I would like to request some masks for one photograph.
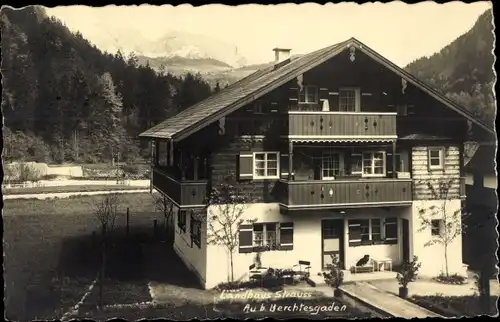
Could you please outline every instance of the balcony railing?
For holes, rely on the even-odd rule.
[[[201,180],[181,180],[175,179],[166,172],[156,168],[153,171],[153,176],[152,183],[155,188],[168,196],[174,203],[181,208],[198,207],[202,207],[204,206],[207,193],[207,181]]]
[[[288,111],[288,136],[291,138],[311,138],[315,137],[330,138],[344,138],[348,139],[353,138],[396,138],[396,119],[397,113],[379,112],[358,112],[354,113],[334,112],[300,111]]]
[[[383,179],[365,179],[345,181],[341,180],[329,181],[324,180],[308,181],[291,181],[281,180],[276,184],[275,189],[276,198],[281,205],[289,209],[327,209],[360,207],[381,206],[399,206],[410,205],[412,201],[412,183],[411,179],[399,179],[385,178]]]

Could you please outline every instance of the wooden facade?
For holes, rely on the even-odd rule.
[[[352,62],[347,52],[337,56],[242,107],[224,116],[218,121],[178,142],[168,144],[164,152],[158,151],[158,159],[164,153],[169,166],[178,166],[169,176],[158,170],[153,171],[153,185],[182,206],[200,206],[210,189],[224,182],[230,173],[235,174],[236,185],[253,196],[256,202],[277,202],[289,208],[333,208],[372,205],[381,207],[407,205],[414,200],[434,199],[427,184],[450,179],[453,183],[450,188],[450,196],[463,197],[461,152],[460,147],[465,138],[467,121],[415,86],[407,83],[389,69],[375,62],[363,53],[358,53]],[[369,151],[384,151],[384,173],[376,178],[350,172],[349,163],[354,150],[359,154]],[[341,171],[329,180],[323,180],[321,162],[304,162],[303,153],[307,149],[312,160],[320,160],[325,150],[343,151]],[[413,140],[399,140],[404,136],[415,133],[450,138],[438,144],[444,148],[443,167],[439,169],[429,169],[429,148],[436,142]],[[277,176],[255,177],[255,152],[277,152]],[[346,111],[343,90],[351,90],[352,111]],[[193,159],[207,161],[188,168],[185,163]],[[311,98],[303,99],[304,88],[310,88]]]

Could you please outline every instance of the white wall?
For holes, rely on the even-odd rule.
[[[414,201],[412,208],[413,215],[410,224],[410,228],[413,235],[413,239],[411,243],[411,254],[418,256],[418,260],[422,263],[420,270],[420,275],[425,276],[436,276],[441,272],[445,273],[444,246],[440,244],[435,244],[431,246],[425,246],[425,243],[431,240],[431,228],[419,231],[422,226],[421,220],[418,214],[420,209],[428,209],[433,206],[442,207],[444,200],[433,200],[431,201]],[[452,243],[448,245],[448,269],[450,274],[457,273],[463,275],[465,274],[462,259],[462,237],[460,233]],[[453,213],[461,208],[461,200],[450,200],[446,201],[446,211],[449,217]],[[433,219],[439,219],[443,218],[442,212],[440,215],[435,215]],[[426,218],[431,218],[429,214]]]
[[[191,215],[188,213],[186,216],[186,232],[183,232],[178,226],[178,222],[177,211],[174,214],[174,225],[175,229],[174,242],[174,250],[187,266],[199,279],[201,285],[205,287],[206,280],[207,254],[206,231],[206,223],[202,220],[202,231],[200,248],[195,244],[191,245],[190,230]]]
[[[250,220],[255,219],[259,222],[294,222],[294,237],[293,250],[287,251],[267,251],[261,253],[261,262],[263,267],[284,268],[291,268],[300,260],[311,261],[311,274],[316,274],[321,271],[322,257],[321,219],[344,219],[344,249],[345,263],[347,268],[354,264],[367,253],[373,258],[392,258],[394,264],[399,264],[402,258],[401,242],[402,238],[400,233],[397,245],[380,245],[348,247],[348,241],[347,218],[359,219],[398,216],[404,208],[391,208],[391,212],[385,211],[375,208],[360,209],[348,211],[344,214],[332,211],[305,212],[297,211],[286,215],[280,214],[279,204],[252,204],[246,208],[243,215],[244,219]],[[227,282],[230,275],[230,263],[228,254],[222,246],[207,245],[207,256],[206,287],[211,288],[222,282]],[[234,274],[235,280],[243,280],[248,278],[249,266],[255,262],[256,253],[240,253],[236,251],[233,258]],[[217,213],[217,208],[212,208],[208,210]],[[398,228],[401,233],[401,223],[398,223]]]

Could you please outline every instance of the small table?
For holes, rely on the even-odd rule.
[[[379,259],[375,260],[376,266],[377,264],[377,269],[378,271],[382,271],[387,270],[392,271],[392,259],[388,258],[383,258],[385,259]],[[385,268],[388,267],[388,269]]]

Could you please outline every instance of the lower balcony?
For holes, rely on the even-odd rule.
[[[295,181],[279,180],[275,187],[275,192],[276,198],[282,207],[290,210],[313,209],[331,209],[348,208],[371,207],[406,206],[411,205],[412,201],[412,183],[411,179],[401,179],[386,178],[382,179],[337,180],[328,181],[324,180],[306,181]]]
[[[156,168],[153,171],[152,183],[153,187],[167,196],[180,208],[199,208],[204,207],[207,194],[207,180],[188,180],[174,179],[174,176],[167,171]]]

